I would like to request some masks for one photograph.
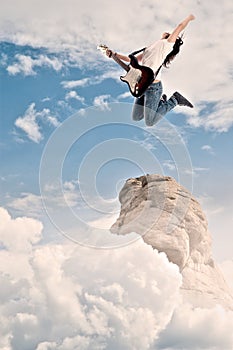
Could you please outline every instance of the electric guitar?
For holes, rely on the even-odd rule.
[[[138,98],[139,97],[145,92],[149,85],[153,82],[154,78],[154,73],[152,69],[148,67],[140,65],[137,60],[137,59],[133,54],[129,55],[130,61],[129,65],[125,63],[116,56],[116,54],[112,53],[111,58],[123,68],[127,72],[125,76],[120,76],[121,81],[127,83],[130,91],[133,96]],[[101,50],[104,54],[105,52],[110,49],[105,45],[99,45],[97,48]]]

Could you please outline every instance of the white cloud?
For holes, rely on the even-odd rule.
[[[53,207],[55,202],[55,205],[74,207],[78,205],[80,203],[81,199],[80,192],[78,187],[79,185],[78,181],[73,180],[71,181],[65,181],[62,185],[62,197],[60,194],[60,188],[61,184],[59,183],[55,183],[47,185],[45,186],[43,194],[43,198],[46,202],[46,204],[50,203],[51,207]]]
[[[72,90],[73,91],[70,91],[66,94],[65,99],[67,100],[74,99],[81,102],[83,105],[85,102],[85,98],[78,95],[76,91]]]
[[[8,58],[8,57],[5,53],[1,53],[0,62],[0,66],[4,67],[7,66]]]
[[[34,68],[38,67],[42,67],[42,66],[51,68],[55,70],[55,71],[59,71],[62,67],[62,63],[56,57],[52,58],[50,58],[44,55],[39,55],[39,57],[35,59],[32,58],[32,57],[20,54],[16,54],[15,57],[16,62],[6,68],[9,74],[14,75],[21,73],[25,75],[26,76],[31,75],[35,75],[36,73],[34,69]]]
[[[178,350],[182,349],[189,350],[217,350],[221,349],[230,350],[233,348],[233,336],[232,332],[233,322],[233,312],[225,310],[221,307],[217,305],[217,306],[211,309],[197,308],[192,308],[191,305],[185,304],[176,309],[173,315],[171,322],[161,335],[156,345],[156,349],[163,350]]]
[[[122,94],[121,94],[116,98],[119,99],[125,99],[133,96],[131,94],[130,92],[126,92]]]
[[[81,116],[84,116],[86,112],[87,111],[83,108],[80,108],[77,113]]]
[[[0,250],[0,280],[1,284],[0,301],[0,318],[2,326],[0,330],[0,348],[16,350],[27,348],[42,350],[54,349],[58,350],[71,349],[120,349],[195,350],[199,349],[214,350],[220,349],[229,350],[233,348],[233,313],[217,305],[212,309],[194,308],[190,305],[182,303],[179,292],[181,277],[177,267],[169,262],[164,254],[154,250],[140,238],[132,244],[121,248],[105,250],[84,248],[68,242],[62,245],[50,242],[42,246],[37,245],[41,237],[42,224],[38,221],[26,217],[13,219],[5,209],[0,208],[0,236],[5,248]],[[227,278],[232,280],[233,263],[229,261],[221,265],[226,272]],[[124,240],[124,236],[117,236],[119,242]],[[68,182],[67,187],[73,187]]]
[[[205,172],[209,172],[210,169],[208,168],[202,167],[198,167],[192,166],[192,168],[188,169],[184,169],[184,173],[188,175],[191,175],[195,177],[199,177],[201,173]]]
[[[77,87],[84,87],[90,84],[91,80],[91,78],[86,78],[78,80],[65,81],[61,82],[61,85],[66,89],[71,89]]]
[[[142,148],[150,152],[151,151],[156,149],[157,147],[156,143],[155,142],[155,138],[154,136],[149,134],[150,135],[146,134],[144,139],[140,141],[137,141],[138,144],[141,145]]]
[[[37,143],[39,143],[43,138],[43,136],[41,132],[41,128],[39,124],[39,120],[43,121],[50,124],[55,127],[59,126],[60,124],[56,117],[50,115],[50,110],[46,108],[45,108],[41,111],[37,111],[35,108],[35,103],[31,103],[31,104],[26,111],[24,116],[20,117],[17,118],[15,122],[15,126],[24,131],[29,139]]]
[[[18,212],[23,213],[27,213],[27,215],[34,216],[38,216],[41,214],[42,210],[42,204],[41,197],[32,193],[22,193],[19,198],[16,198],[9,200],[7,206],[10,208],[14,209]]]
[[[51,100],[51,98],[50,97],[46,97],[42,99],[42,102],[46,102]]]
[[[31,245],[38,242],[41,238],[41,232],[43,227],[41,223],[34,219],[24,217],[20,217],[15,219],[12,219],[8,212],[4,208],[0,208],[0,240],[2,245],[6,248],[11,251],[18,252],[27,252]]]
[[[6,205],[8,209],[13,209],[17,214],[24,215],[25,213],[33,217],[39,218],[43,217],[45,210],[43,203],[43,199],[50,203],[53,208],[54,203],[62,205],[67,205],[73,208],[77,206],[81,203],[81,199],[80,192],[78,188],[78,181],[73,180],[71,181],[65,181],[62,185],[62,198],[58,195],[59,185],[61,184],[54,184],[46,187],[46,199],[43,192],[43,197],[34,193],[22,192],[19,197],[13,198],[8,196]]]
[[[109,104],[109,100],[111,97],[111,95],[99,95],[101,96],[97,96],[94,98],[93,105],[101,110],[110,110]]]
[[[226,132],[233,126],[233,122],[232,115],[233,105],[232,101],[225,99],[225,101],[224,102],[220,100],[216,97],[216,104],[214,108],[206,115],[203,117],[202,113],[206,108],[206,106],[199,106],[199,111],[196,115],[192,115],[188,120],[189,124],[195,127],[204,127],[205,130],[209,130],[221,132]]]
[[[208,151],[212,150],[212,147],[208,145],[204,145],[200,148],[203,150],[207,150]]]
[[[37,116],[34,103],[32,103],[28,108],[26,111],[25,115],[16,119],[15,124],[18,128],[22,129],[27,135],[29,139],[37,143],[39,143],[43,138],[42,134],[41,133],[40,128],[36,120]]]
[[[215,154],[213,148],[209,145],[204,145],[200,148],[205,151],[206,151],[211,154],[214,155]]]
[[[98,220],[90,221],[88,222],[88,226],[89,225],[92,227],[102,229],[109,229],[116,221],[119,216],[119,212],[116,213],[112,215],[106,215],[102,218],[96,219]]]
[[[117,81],[118,82],[120,82],[119,77],[120,73],[118,69],[110,70],[109,69],[102,74],[100,75],[93,76],[90,78],[85,78],[78,80],[65,81],[61,82],[61,86],[62,85],[64,89],[72,89],[76,87],[87,87],[87,86],[100,84],[102,82],[107,79],[113,79]],[[127,93],[122,95],[123,97],[121,98],[124,98],[131,94],[129,93]]]
[[[71,244],[55,245],[50,243],[42,247],[31,246],[38,241],[37,228],[41,229],[41,224],[28,218],[22,220],[28,224],[26,234],[21,236],[26,238],[19,244],[24,248],[16,250],[15,235],[23,229],[18,218],[14,221],[4,209],[2,208],[4,228],[9,234],[4,234],[4,241],[6,249],[0,251],[0,271],[1,281],[0,306],[1,321],[4,326],[0,331],[2,335],[0,342],[0,348],[7,347],[15,350],[21,348],[47,349],[52,348],[61,349],[95,349],[99,348],[124,349],[135,349],[139,348],[148,349],[160,332],[168,323],[179,296],[179,287],[181,283],[181,278],[177,267],[169,262],[164,254],[160,254],[144,243],[141,238],[132,244],[120,249],[100,250],[90,249]],[[25,249],[25,240],[31,248],[29,255]],[[12,230],[12,220],[14,223],[14,230]],[[125,240],[121,235],[119,241]],[[16,264],[16,270],[12,267]]]
[[[56,117],[48,115],[46,119],[47,119],[48,123],[55,127],[59,127],[57,126],[61,125],[61,122],[58,121]]]
[[[174,161],[170,160],[168,160],[164,162],[163,165],[164,167],[171,171],[175,171],[176,169],[176,163],[175,165]]]

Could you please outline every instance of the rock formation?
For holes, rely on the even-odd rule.
[[[131,232],[135,232],[141,235],[144,241],[160,252],[165,252],[169,260],[178,265],[183,278],[182,291],[184,300],[191,302],[195,306],[201,306],[210,307],[219,303],[226,308],[233,309],[233,297],[221,273],[212,257],[211,244],[211,237],[209,233],[207,221],[199,203],[195,199],[190,192],[180,185],[171,177],[156,175],[147,175],[142,177],[128,179],[122,189],[119,195],[119,199],[121,203],[121,209],[120,216],[111,228],[111,233],[122,234],[126,234]]]

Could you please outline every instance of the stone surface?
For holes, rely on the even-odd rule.
[[[161,252],[165,252],[169,260],[178,265],[183,278],[182,293],[185,300],[190,302],[195,306],[201,306],[210,307],[219,303],[226,308],[233,309],[233,297],[221,273],[212,257],[211,243],[211,239],[206,218],[197,200],[183,187],[170,177],[153,174],[136,178],[128,179],[122,189],[119,195],[119,199],[121,203],[121,210],[120,215],[116,222],[111,226],[111,232],[117,234],[126,234],[131,232],[135,232],[141,235],[146,243]]]

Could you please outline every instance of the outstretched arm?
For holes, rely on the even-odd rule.
[[[189,23],[191,21],[195,19],[195,16],[191,14],[181,22],[174,30],[168,38],[168,42],[175,42],[177,38],[181,32],[182,31],[184,30]]]
[[[115,54],[116,57],[120,59],[127,62],[130,62],[130,58],[127,56],[120,54],[119,54],[115,52],[115,53],[111,50],[108,49],[106,52],[106,54],[109,58],[110,56],[111,58],[112,54]]]

